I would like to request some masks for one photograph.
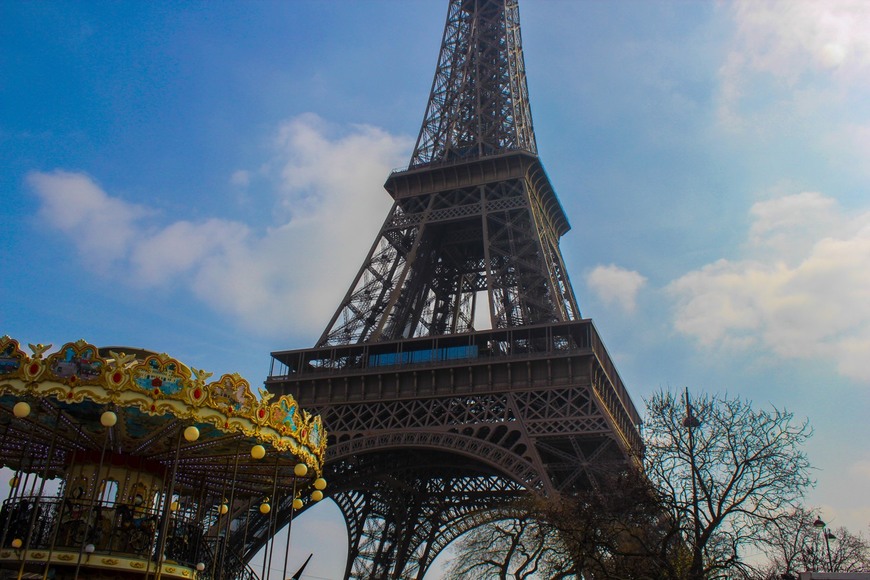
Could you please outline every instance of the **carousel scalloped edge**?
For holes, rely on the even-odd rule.
[[[311,457],[318,466],[322,465],[326,448],[326,435],[321,418],[301,409],[292,395],[282,395],[273,401],[274,394],[259,388],[259,400],[251,391],[248,381],[236,373],[222,375],[218,380],[206,383],[213,373],[189,367],[165,354],[150,354],[143,359],[121,352],[110,352],[111,358],[102,358],[97,347],[83,340],[64,344],[57,352],[42,357],[52,345],[30,344],[31,356],[22,350],[18,341],[4,335],[0,340],[0,394],[51,396],[68,403],[79,403],[87,399],[97,403],[136,407],[151,415],[170,413],[178,417],[211,424],[224,432],[241,432],[269,443],[277,449]]]

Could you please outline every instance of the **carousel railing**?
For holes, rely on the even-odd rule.
[[[75,500],[52,497],[25,496],[5,500],[0,511],[0,534],[4,529],[8,544],[11,538],[28,539],[26,548],[46,550],[51,549],[80,551],[90,544],[95,552],[128,555],[152,560],[160,543],[161,515],[156,509],[128,504],[99,501]],[[195,520],[183,514],[172,513],[170,517],[164,551],[166,557],[179,563],[194,566],[198,561],[196,551],[202,544],[202,533]]]

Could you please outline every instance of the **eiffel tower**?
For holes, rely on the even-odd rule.
[[[627,462],[641,454],[640,418],[591,320],[582,318],[559,250],[559,240],[571,227],[537,154],[524,66],[517,0],[450,0],[435,76],[419,136],[407,169],[391,173],[384,186],[395,202],[346,295],[314,348],[276,352],[267,385],[272,393],[292,393],[303,407],[321,415],[330,436],[326,467],[330,495],[346,518],[350,545],[345,577],[357,579],[422,578],[438,554],[457,536],[497,516],[499,508],[522,493],[565,493],[595,485],[597,471]],[[262,529],[244,549],[250,556],[265,541],[268,534]]]

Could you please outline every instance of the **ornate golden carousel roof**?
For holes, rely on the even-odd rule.
[[[326,445],[326,436],[320,418],[300,409],[292,395],[276,397],[261,388],[255,397],[247,381],[237,374],[225,374],[215,381],[209,381],[212,373],[190,368],[168,355],[137,350],[101,349],[82,340],[63,345],[57,352],[45,355],[52,345],[29,345],[32,354],[26,354],[17,341],[7,336],[0,338],[0,459],[4,466],[53,477],[62,476],[73,461],[78,463],[89,454],[102,457],[106,463],[137,462],[145,469],[166,473],[178,454],[175,490],[211,488],[217,492],[227,486],[228,471],[235,471],[235,493],[266,493],[272,486],[277,468],[302,462],[320,476]],[[183,427],[195,426],[200,434],[193,442],[182,438]],[[247,452],[259,444],[267,450],[264,458]]]

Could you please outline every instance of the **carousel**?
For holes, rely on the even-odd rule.
[[[84,578],[223,579],[257,579],[248,561],[258,550],[268,554],[267,577],[273,552],[283,553],[285,576],[289,546],[274,546],[276,529],[322,496],[326,483],[321,477],[326,438],[320,418],[300,409],[291,395],[277,397],[262,389],[256,397],[245,380],[235,373],[210,382],[211,373],[190,368],[165,354],[122,348],[99,348],[83,341],[68,343],[49,355],[50,345],[29,345],[30,355],[11,337],[0,338],[0,465],[10,474],[9,495],[0,508],[0,578],[59,580]]]

